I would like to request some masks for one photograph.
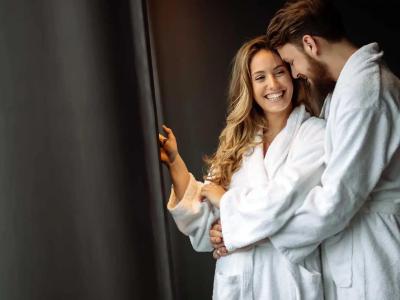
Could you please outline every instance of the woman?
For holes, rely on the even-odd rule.
[[[264,37],[258,37],[244,44],[235,57],[230,84],[229,97],[230,104],[225,127],[220,136],[218,150],[208,161],[208,175],[205,183],[197,181],[188,171],[178,151],[176,140],[171,129],[164,126],[167,137],[160,135],[161,159],[169,169],[173,185],[168,207],[180,231],[189,236],[194,249],[198,251],[212,251],[208,231],[213,223],[221,217],[224,241],[230,253],[217,261],[214,282],[213,299],[275,299],[323,299],[319,266],[318,253],[314,253],[304,261],[293,263],[272,246],[268,238],[285,225],[312,187],[318,185],[324,167],[323,155],[324,121],[309,116],[303,103],[300,82],[293,82],[288,68],[277,54],[268,48]],[[235,222],[236,229],[234,233],[230,231],[230,222]]]

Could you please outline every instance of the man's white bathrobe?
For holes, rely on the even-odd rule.
[[[226,300],[250,300],[254,299],[273,300],[288,300],[293,299],[322,300],[322,286],[320,268],[319,251],[314,251],[294,264],[273,247],[268,239],[260,240],[257,233],[261,228],[264,234],[272,235],[282,227],[303,202],[308,192],[319,183],[324,167],[323,154],[324,142],[324,120],[310,117],[302,105],[293,110],[285,127],[275,138],[264,157],[262,143],[244,157],[241,168],[234,174],[229,188],[221,200],[221,211],[217,210],[207,201],[201,201],[199,193],[203,183],[195,181],[193,175],[182,199],[179,203],[172,189],[168,207],[180,231],[189,236],[194,249],[198,251],[213,251],[208,235],[211,224],[221,215],[237,215],[234,232],[224,234],[234,237],[238,249],[217,261],[214,282],[213,299]],[[222,228],[227,228],[225,223],[222,219]]]
[[[309,194],[300,208],[298,208],[293,217],[278,233],[270,237],[273,244],[293,263],[301,261],[324,240],[321,247],[323,267],[325,298],[329,300],[335,299],[346,300],[391,300],[400,299],[400,81],[381,63],[382,54],[378,49],[378,45],[374,43],[362,47],[351,56],[343,68],[331,98],[326,99],[323,111],[327,121],[325,151],[327,166],[321,180],[322,186],[315,187]],[[234,232],[243,228],[234,224],[235,218],[222,219],[222,227],[228,251],[237,248]],[[260,239],[268,236],[268,229],[263,233],[261,228],[258,232]]]

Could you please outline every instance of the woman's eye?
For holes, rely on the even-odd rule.
[[[262,76],[257,76],[255,79],[257,81],[262,80],[266,77]]]
[[[276,76],[282,76],[286,73],[285,72],[284,70],[280,70],[276,72],[275,75]]]

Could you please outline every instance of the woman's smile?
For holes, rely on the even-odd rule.
[[[267,101],[272,102],[277,102],[281,100],[283,100],[283,98],[285,91],[281,90],[282,91],[272,92],[268,93],[264,95],[264,97]]]

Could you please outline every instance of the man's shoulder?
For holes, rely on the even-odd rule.
[[[378,102],[382,84],[382,78],[380,70],[381,65],[377,63],[375,64],[370,64],[369,67],[360,70],[360,72],[352,74],[351,78],[347,78],[344,80],[339,81],[334,90],[332,98],[332,106],[341,107],[345,109],[359,109],[376,106],[377,102]]]

